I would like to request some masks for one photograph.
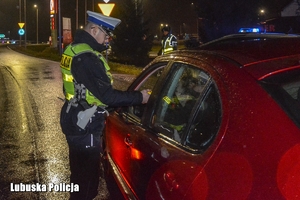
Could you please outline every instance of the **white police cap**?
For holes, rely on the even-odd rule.
[[[115,18],[103,15],[102,14],[90,11],[87,11],[88,17],[88,21],[91,22],[100,26],[107,31],[110,32],[114,30],[116,26],[120,24],[122,20]]]

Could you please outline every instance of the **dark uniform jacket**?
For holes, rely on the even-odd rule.
[[[94,53],[87,52],[75,56],[72,62],[71,71],[74,78],[78,83],[82,83],[91,93],[103,103],[111,107],[126,106],[141,104],[143,98],[141,92],[137,91],[130,92],[113,89],[110,79],[106,73],[105,67],[103,63]],[[68,113],[66,112],[68,105],[68,101],[66,101],[61,111],[60,121],[62,130],[67,137],[69,145],[86,146],[86,141],[89,143],[88,134],[92,134],[96,136],[95,140],[99,140],[99,137],[102,133],[104,126],[105,117],[101,114],[95,114],[90,124],[84,130],[75,124],[78,122],[77,114],[82,110],[79,105],[76,107],[72,106]],[[85,43],[95,50],[101,52],[107,48],[103,45],[99,44],[90,34],[83,30],[78,30],[75,35],[73,44],[81,43]],[[96,141],[97,144],[100,141]]]
[[[84,53],[79,55],[74,59],[71,67],[71,71],[74,78],[78,83],[84,84],[89,91],[97,98],[103,103],[107,105],[112,107],[121,106],[126,106],[130,105],[139,104],[142,102],[142,94],[139,92],[127,92],[115,90],[112,86],[109,78],[106,73],[104,65],[100,59],[96,55],[92,53]],[[101,52],[107,48],[103,45],[98,43],[90,34],[83,30],[78,30],[75,35],[73,44],[82,43],[86,43],[96,51]]]

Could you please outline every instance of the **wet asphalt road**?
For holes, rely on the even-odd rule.
[[[61,131],[59,124],[59,115],[63,102],[62,85],[61,74],[58,62],[34,58],[17,53],[3,46],[0,46],[0,200],[5,199],[48,199],[46,200],[68,199],[69,195],[68,191],[62,191],[64,185],[69,183],[69,179],[68,150],[66,141]],[[115,75],[115,87],[124,90],[132,80],[132,77],[121,75]],[[106,187],[105,181],[100,176],[99,193],[96,199],[108,199],[109,193]],[[18,192],[24,184],[30,184],[31,188],[36,188],[26,192]]]

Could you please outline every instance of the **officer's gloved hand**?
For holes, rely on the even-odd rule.
[[[142,104],[143,104],[147,103],[151,93],[151,90],[150,89],[146,89],[141,91],[143,98]]]

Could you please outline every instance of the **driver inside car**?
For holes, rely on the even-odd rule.
[[[164,121],[168,123],[170,127],[174,130],[174,136],[173,136],[176,141],[180,142],[180,134],[183,130],[187,122],[188,117],[193,108],[197,98],[200,94],[200,90],[197,82],[195,81],[198,79],[193,79],[186,77],[182,77],[178,82],[173,97],[169,103],[169,104]],[[190,83],[192,79],[194,82]]]

